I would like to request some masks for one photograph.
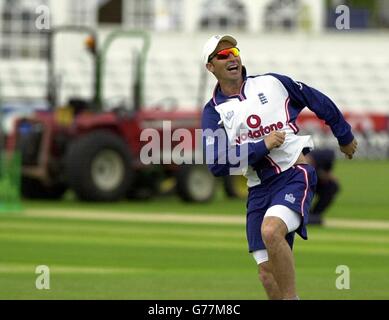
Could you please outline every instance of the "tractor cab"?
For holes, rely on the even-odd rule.
[[[128,31],[118,30],[105,35],[104,40],[99,44],[97,32],[87,27],[61,26],[48,31],[49,50],[47,71],[48,75],[47,95],[48,109],[25,117],[20,117],[15,123],[13,133],[8,142],[8,149],[20,149],[22,156],[22,195],[31,198],[60,198],[68,188],[73,190],[79,199],[90,201],[115,201],[125,198],[148,197],[159,191],[159,184],[162,180],[173,179],[179,196],[186,201],[204,202],[212,199],[215,191],[215,180],[208,171],[205,165],[182,165],[172,162],[164,163],[163,159],[167,153],[171,153],[179,141],[172,141],[171,133],[175,130],[185,128],[194,139],[196,129],[200,128],[200,111],[164,110],[160,108],[144,108],[144,73],[150,39],[147,33],[139,31]],[[142,162],[141,151],[147,141],[142,141],[141,134],[146,129],[154,129],[163,142],[168,135],[171,144],[159,144],[160,162],[150,164]],[[128,76],[118,79],[111,74],[115,67],[125,71]],[[200,147],[194,140],[186,143],[185,148],[193,150]],[[78,41],[66,40],[66,35],[78,35]],[[118,56],[124,57],[125,61],[117,64]],[[75,61],[65,57],[72,53]],[[163,124],[169,123],[167,130]],[[63,36],[63,41],[57,42]]]

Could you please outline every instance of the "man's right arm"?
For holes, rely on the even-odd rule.
[[[265,156],[269,153],[268,147],[271,149],[280,142],[276,138],[268,139],[266,145],[265,140],[255,143],[249,143],[242,145],[231,146],[228,141],[228,139],[225,129],[219,126],[220,116],[214,108],[213,106],[207,105],[204,109],[202,117],[203,143],[203,150],[208,167],[214,176],[223,176],[230,175],[234,168],[238,168],[241,166],[254,165]]]

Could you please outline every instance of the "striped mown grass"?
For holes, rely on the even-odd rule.
[[[145,202],[125,202],[110,204],[74,202],[71,196],[60,202],[24,201],[25,212],[18,215],[0,215],[0,299],[264,299],[265,295],[257,278],[255,262],[247,252],[244,221],[245,201],[226,199],[220,192],[218,198],[212,203],[190,205],[180,202],[174,197],[161,197]],[[327,226],[323,228],[309,227],[309,241],[296,240],[295,249],[298,293],[302,299],[389,299],[389,199],[388,195],[389,161],[339,161],[336,166],[336,172],[343,188],[336,202],[326,214]],[[35,268],[39,265],[50,266],[50,290],[36,290],[35,285]],[[346,265],[350,271],[350,290],[338,290],[335,285],[338,275],[335,268],[340,265]]]
[[[247,252],[244,224],[206,223],[192,223],[140,221],[126,221],[82,219],[82,211],[80,217],[68,219],[56,217],[3,216],[0,221],[0,299],[264,299],[265,295],[257,279],[255,262]],[[327,227],[323,228],[311,227],[309,231],[310,241],[296,240],[295,246],[297,277],[297,285],[302,299],[389,299],[389,234],[388,230],[362,229]],[[50,290],[36,290],[35,285],[37,265],[47,265],[50,269]],[[335,271],[338,264],[350,267],[350,290],[338,290],[335,285],[338,275]]]

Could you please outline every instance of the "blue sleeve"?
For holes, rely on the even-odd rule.
[[[268,75],[270,75],[276,78],[281,82],[288,92],[291,100],[293,100],[299,106],[300,111],[305,107],[307,107],[317,115],[319,119],[324,120],[326,124],[330,127],[334,135],[337,139],[340,145],[348,145],[354,138],[351,130],[351,126],[347,123],[340,111],[331,99],[319,91],[300,82],[296,82],[287,76],[271,73]]]
[[[253,165],[263,158],[269,152],[263,140],[257,143],[247,143],[247,152],[243,152],[241,146],[229,146],[227,135],[224,129],[219,127],[220,116],[214,108],[208,104],[204,109],[202,117],[203,145],[203,150],[208,167],[214,176],[225,176],[230,174],[230,170],[234,168],[238,168],[240,163],[244,162],[249,165]]]

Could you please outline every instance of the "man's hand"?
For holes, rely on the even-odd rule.
[[[340,145],[340,151],[344,153],[346,158],[351,159],[353,158],[353,156],[357,149],[357,141],[354,139],[352,142],[346,145]]]
[[[283,131],[272,131],[269,135],[264,138],[264,141],[266,146],[269,151],[273,149],[273,148],[277,148],[281,146],[284,143],[285,139],[285,132]]]

